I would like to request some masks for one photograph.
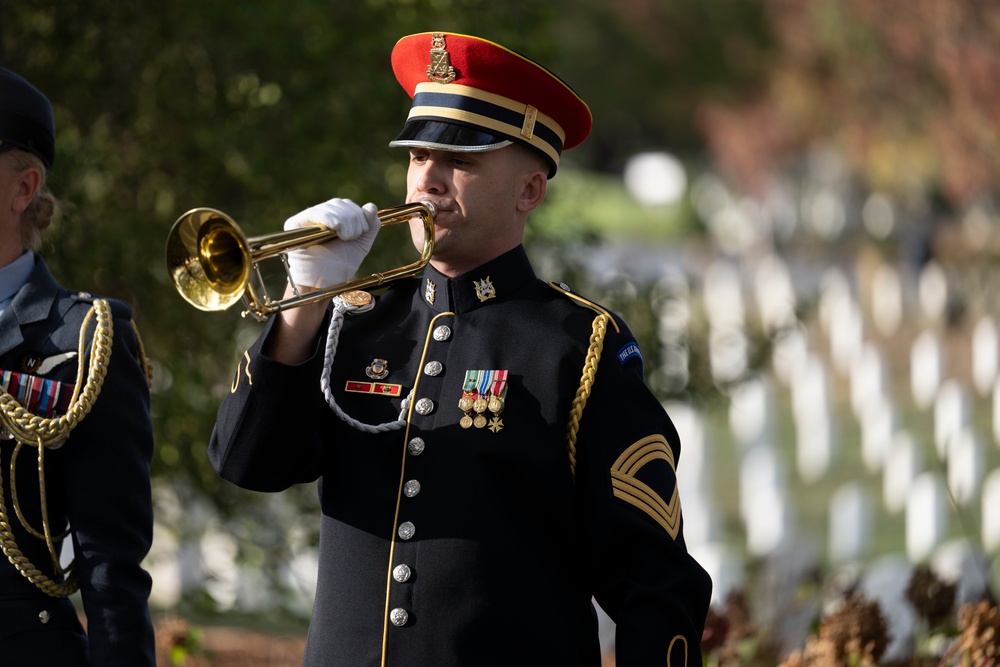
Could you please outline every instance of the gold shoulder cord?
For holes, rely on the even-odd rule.
[[[54,544],[57,539],[62,539],[67,535],[52,537],[48,521],[46,490],[44,472],[44,449],[56,447],[63,443],[71,431],[90,411],[99,394],[106,374],[113,341],[113,326],[110,308],[106,300],[95,300],[80,329],[79,342],[79,359],[85,358],[86,334],[91,319],[96,313],[97,321],[91,348],[91,356],[86,384],[83,384],[83,366],[79,364],[74,392],[66,414],[53,418],[42,418],[27,411],[7,392],[0,387],[0,423],[17,441],[12,456],[10,470],[12,498],[16,515],[24,527],[31,535],[45,540],[56,575],[65,575],[63,583],[57,583],[36,568],[22,553],[15,542],[4,500],[2,478],[0,470],[0,549],[21,574],[51,597],[67,597],[79,588],[73,561],[65,569],[60,565]],[[42,532],[38,531],[28,525],[20,509],[16,494],[15,467],[17,455],[23,445],[37,447],[42,519]],[[151,370],[140,348],[142,365],[149,380]]]
[[[575,480],[576,454],[576,442],[580,419],[594,383],[609,319],[607,315],[601,314],[593,320],[593,329],[582,375],[581,382],[573,402],[567,429],[567,441],[571,472]]]

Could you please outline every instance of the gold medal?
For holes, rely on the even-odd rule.
[[[488,402],[486,398],[481,395],[477,397],[473,403],[473,410],[478,413],[484,412],[487,408]]]
[[[467,394],[463,394],[457,406],[464,412],[470,411],[473,407],[473,398]]]
[[[473,425],[473,421],[472,417],[467,414],[461,418],[460,423],[460,427],[467,429]]]
[[[484,416],[480,414],[481,415],[477,415],[473,421],[473,425],[477,428],[482,428],[487,425],[487,420]]]
[[[502,411],[503,407],[503,401],[497,396],[491,396],[488,403],[488,408],[493,414],[498,414]]]

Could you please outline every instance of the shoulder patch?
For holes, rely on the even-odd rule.
[[[549,282],[548,285],[558,292],[566,296],[575,302],[588,308],[601,315],[605,315],[613,328],[614,328],[617,334],[621,332],[614,315],[599,305],[571,291],[569,287],[563,283]]]
[[[620,365],[624,366],[629,361],[637,358],[642,365],[642,355],[638,344],[634,341],[630,341],[620,348],[617,353],[617,357]]]

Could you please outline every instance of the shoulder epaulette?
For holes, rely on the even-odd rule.
[[[606,316],[616,332],[620,332],[616,317],[610,312],[594,302],[589,300],[574,292],[565,283],[549,282],[548,285],[560,293],[566,296],[575,302],[594,311],[599,314]]]
[[[84,291],[70,292],[70,298],[77,303],[89,306],[92,306],[96,300],[101,299],[107,302],[110,308],[112,314],[115,318],[132,319],[132,310],[131,306],[121,300],[101,296]]]

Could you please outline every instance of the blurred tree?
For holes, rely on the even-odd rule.
[[[693,113],[703,97],[727,101],[734,81],[741,90],[764,77],[766,61],[756,55],[766,41],[761,5],[755,0],[737,0],[729,3],[573,0],[498,3],[487,0],[290,0],[286,2],[205,0],[153,4],[139,0],[0,0],[0,64],[22,73],[52,99],[57,117],[57,158],[50,186],[65,205],[41,250],[62,283],[130,301],[155,373],[153,405],[156,442],[154,476],[185,498],[205,494],[225,513],[255,516],[247,506],[257,497],[220,482],[204,455],[220,397],[228,392],[235,361],[261,328],[236,316],[238,306],[223,314],[198,313],[185,303],[170,286],[162,256],[167,232],[180,213],[195,206],[212,206],[231,214],[251,236],[280,229],[281,221],[304,207],[337,195],[389,206],[403,202],[406,158],[386,145],[401,126],[410,102],[392,77],[388,59],[396,38],[430,28],[482,35],[551,66],[591,104],[596,120],[591,140],[567,156],[566,167],[616,172],[633,151],[666,147],[695,156],[700,150]],[[362,269],[395,265],[413,256],[407,237],[386,233]],[[281,544],[260,545],[270,565],[288,557]],[[308,503],[308,489],[291,498]]]
[[[175,294],[164,269],[163,248],[168,229],[180,213],[194,206],[213,206],[229,213],[252,235],[280,229],[281,221],[304,206],[338,195],[388,206],[402,202],[405,159],[386,145],[401,125],[410,102],[391,75],[388,56],[398,36],[432,27],[467,32],[484,32],[519,47],[543,40],[549,11],[543,7],[501,8],[480,0],[329,2],[310,0],[286,3],[185,0],[155,7],[138,0],[93,0],[84,3],[4,2],[0,41],[0,63],[24,74],[51,98],[56,109],[58,156],[50,185],[65,207],[42,250],[63,282],[129,300],[135,307],[137,323],[156,368],[155,412],[157,435],[156,475],[188,475],[196,487],[218,494],[226,489],[207,466],[205,450],[219,396],[228,389],[233,361],[260,328],[234,314],[198,314]],[[401,235],[377,247],[369,264],[392,262],[399,256],[413,257],[407,238]]]
[[[764,0],[767,24],[777,43],[777,53],[765,86],[737,103],[704,105],[700,124],[724,167],[739,185],[753,192],[765,187],[776,172],[818,140],[831,141],[844,153],[871,188],[895,195],[901,200],[941,194],[957,207],[995,193],[1000,177],[1000,92],[995,84],[1000,78],[1000,6],[987,0],[848,0],[816,0],[804,3],[793,0]]]

